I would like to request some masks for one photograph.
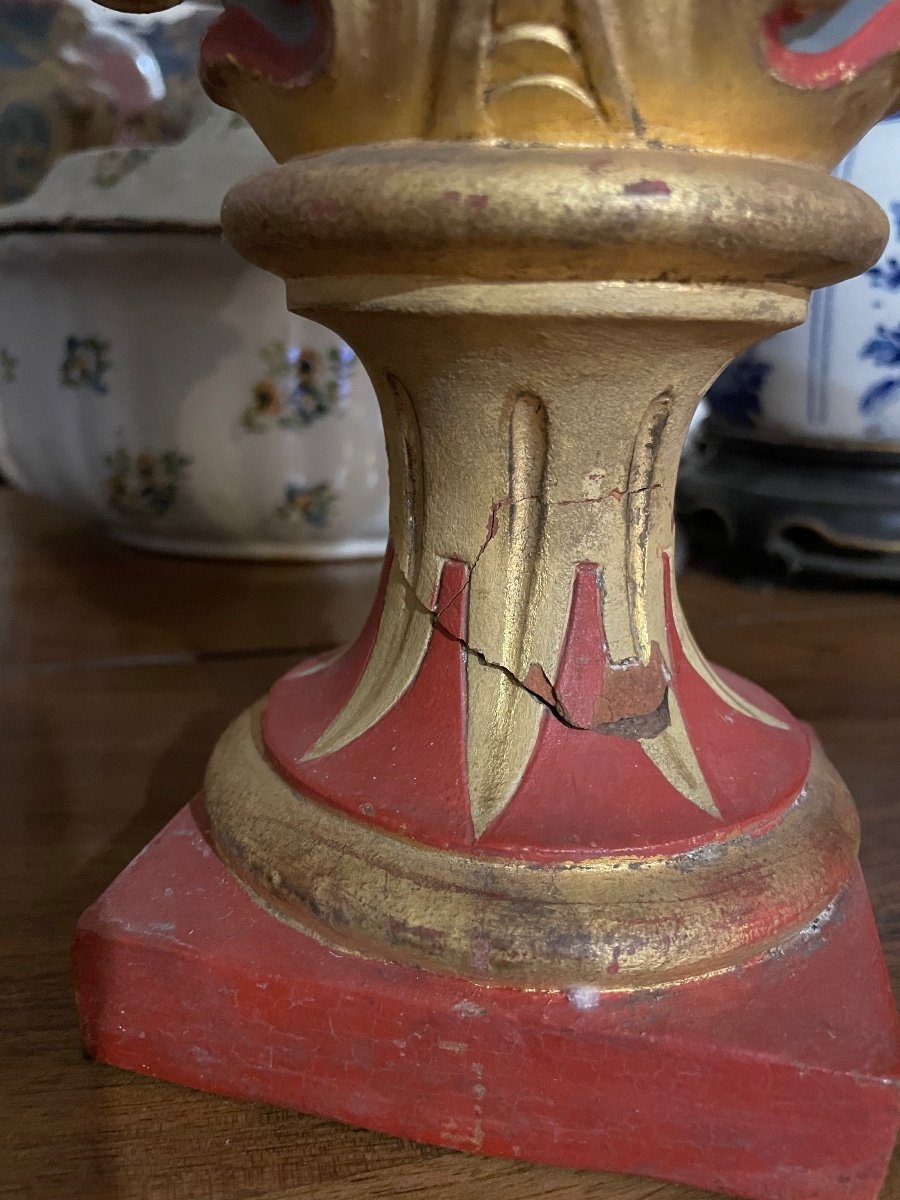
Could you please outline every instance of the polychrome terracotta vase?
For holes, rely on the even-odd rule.
[[[900,1117],[900,1032],[859,866],[856,809],[811,730],[756,686],[708,663],[681,613],[672,567],[674,482],[696,399],[737,352],[805,318],[810,292],[875,264],[888,229],[877,203],[828,172],[899,99],[900,0],[814,54],[793,45],[801,15],[835,5],[764,0],[399,0],[388,8],[360,0],[240,3],[210,27],[201,54],[201,75],[214,98],[247,116],[281,164],[228,193],[222,227],[239,252],[285,279],[289,308],[341,335],[365,363],[380,401],[390,459],[391,543],[372,616],[354,645],[298,665],[221,737],[203,791],[82,918],[74,958],[86,1045],[101,1059],[227,1094],[263,1099],[458,1149],[644,1174],[764,1200],[875,1200]]]

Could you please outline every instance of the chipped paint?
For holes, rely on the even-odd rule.
[[[644,178],[624,185],[622,189],[623,194],[629,196],[649,196],[667,199],[671,196],[671,188],[664,180]]]
[[[589,985],[581,985],[567,989],[566,994],[568,1000],[575,1008],[581,1011],[589,1011],[598,1007],[601,997],[601,990],[597,987]]]
[[[460,1016],[471,1018],[478,1018],[486,1016],[488,1012],[486,1008],[469,1000],[461,1000],[453,1006],[453,1011]]]

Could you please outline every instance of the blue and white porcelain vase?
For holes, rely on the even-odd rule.
[[[863,275],[812,294],[807,323],[762,342],[724,371],[706,395],[711,410],[728,422],[770,440],[836,447],[900,449],[900,114],[876,126],[834,172],[875,197],[891,219],[891,238],[880,262]]]
[[[880,123],[838,167],[834,174],[857,185],[880,202],[890,220],[890,238],[879,263],[857,278],[813,293],[807,323],[761,342],[723,371],[706,394],[705,419],[697,426],[684,461],[679,498],[679,512],[694,544],[740,564],[779,561],[790,569],[875,578],[900,578],[900,114]]]

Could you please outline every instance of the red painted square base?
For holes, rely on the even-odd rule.
[[[455,1148],[571,1166],[649,1175],[760,1200],[875,1200],[884,1176],[898,1126],[900,1047],[895,1014],[862,879],[857,876],[828,920],[744,970],[652,993],[601,993],[587,986],[556,994],[491,988],[334,952],[266,913],[220,863],[189,806],[149,845],[81,919],[73,953],[83,1034],[90,1053],[104,1061],[190,1086],[313,1112],[370,1128]]]

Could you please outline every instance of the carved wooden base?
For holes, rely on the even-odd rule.
[[[859,580],[900,581],[900,454],[782,445],[731,435],[722,423],[708,417],[683,464],[678,486],[677,507],[682,529],[694,560],[740,574],[772,573],[835,576]]]
[[[73,952],[83,1034],[90,1053],[109,1063],[198,1088],[295,1108],[453,1148],[572,1166],[644,1174],[762,1200],[875,1200],[884,1176],[900,1118],[900,1037],[862,879],[855,873],[828,913],[786,944],[740,969],[668,989],[610,992],[587,986],[545,992],[494,987],[336,952],[271,916],[243,890],[209,844],[203,806],[187,806],[82,917]]]

